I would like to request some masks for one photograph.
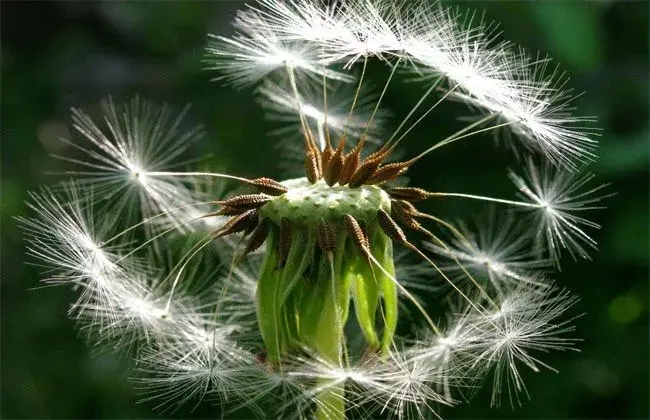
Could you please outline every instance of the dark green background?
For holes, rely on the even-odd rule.
[[[138,94],[179,106],[193,102],[191,118],[206,125],[210,140],[194,148],[196,153],[215,152],[211,163],[243,175],[276,175],[278,155],[266,133],[270,128],[249,89],[239,92],[210,81],[200,62],[207,32],[227,33],[237,2],[71,2],[2,2],[2,418],[112,418],[155,417],[151,403],[137,404],[138,396],[128,379],[127,360],[93,353],[65,315],[74,293],[66,288],[32,289],[38,286],[38,270],[25,264],[24,246],[12,216],[24,214],[26,192],[58,179],[46,173],[62,169],[63,164],[48,154],[67,152],[55,138],[67,135],[69,106],[91,107],[109,93],[119,100]],[[446,418],[647,418],[648,414],[648,18],[648,2],[591,1],[507,2],[471,2],[470,7],[485,8],[487,19],[501,22],[505,37],[533,50],[554,56],[572,76],[569,86],[586,93],[577,101],[583,114],[598,115],[603,131],[598,162],[591,167],[601,182],[610,182],[617,195],[606,202],[608,209],[592,216],[604,226],[595,235],[601,246],[592,263],[566,261],[556,280],[582,297],[576,311],[586,313],[577,323],[581,352],[553,354],[544,359],[561,372],[524,373],[533,399],[518,409],[489,410],[488,391],[472,404],[442,411]],[[413,184],[445,191],[462,191],[512,197],[513,189],[506,177],[506,167],[518,167],[509,152],[494,147],[488,136],[445,148],[412,171]],[[452,106],[445,107],[413,131],[404,145],[410,155],[461,126],[453,118],[466,109]],[[422,86],[393,84],[385,105],[399,116],[413,103]],[[480,209],[469,202],[452,202],[428,211],[445,215],[463,215]],[[209,417],[219,410],[206,404],[191,413],[188,408],[159,416]],[[369,77],[381,86],[386,68],[372,65]]]

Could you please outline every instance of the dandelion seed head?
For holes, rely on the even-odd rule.
[[[32,195],[30,205],[36,217],[19,219],[29,240],[29,253],[49,269],[47,283],[68,284],[80,292],[69,313],[96,343],[135,355],[136,381],[159,408],[170,409],[208,399],[238,409],[245,406],[261,417],[302,418],[340,418],[358,410],[363,418],[375,413],[403,418],[437,416],[438,406],[464,402],[491,374],[492,404],[497,406],[506,392],[512,405],[527,392],[522,365],[535,372],[550,367],[538,358],[538,352],[574,349],[571,320],[564,317],[576,300],[545,279],[563,248],[583,258],[595,244],[585,229],[599,227],[578,212],[595,209],[601,188],[582,189],[592,177],[564,171],[592,158],[595,131],[584,127],[591,119],[572,116],[572,95],[558,69],[547,75],[549,59],[533,59],[499,38],[497,27],[472,13],[463,13],[424,1],[358,0],[327,7],[313,0],[261,0],[237,13],[232,36],[210,36],[204,61],[234,87],[257,85],[256,93],[269,118],[280,124],[281,151],[300,160],[301,174],[278,180],[259,175],[255,179],[223,172],[183,172],[178,168],[190,142],[201,138],[200,128],[182,135],[184,112],[174,119],[168,109],[137,99],[126,105],[103,102],[103,119],[73,109],[73,122],[81,141],[67,141],[82,157],[65,159],[77,165],[78,184]],[[548,166],[538,167],[529,159],[526,176],[509,174],[523,198],[518,201],[473,194],[436,192],[403,185],[405,173],[431,151],[497,128],[517,138],[514,148],[540,152]],[[404,161],[397,147],[427,115],[448,98],[461,101],[487,115]],[[419,201],[445,198],[475,199],[524,211],[491,210],[472,224],[447,222],[445,216],[418,211]],[[391,81],[406,74],[423,84],[425,92],[392,133],[385,131],[387,113],[380,108]],[[379,98],[367,93],[366,69],[370,58],[388,63],[389,76]],[[127,213],[135,213],[140,221],[119,232]],[[522,212],[536,218],[536,226],[514,221]],[[416,308],[408,336],[403,311]],[[423,302],[446,316],[435,321]],[[242,190],[229,191],[224,185],[234,181]],[[423,248],[410,237],[424,236]],[[453,295],[438,296],[442,287]]]

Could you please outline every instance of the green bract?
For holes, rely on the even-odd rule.
[[[257,314],[260,327],[270,360],[276,362],[293,350],[308,348],[333,362],[340,362],[345,340],[344,327],[348,320],[351,299],[353,300],[356,320],[369,347],[374,350],[386,351],[391,342],[397,322],[397,290],[394,280],[393,248],[391,240],[385,235],[378,223],[377,214],[380,209],[390,212],[390,197],[381,188],[374,186],[351,188],[344,186],[329,187],[323,180],[312,184],[305,178],[283,182],[289,191],[271,200],[260,209],[260,214],[270,222],[270,232],[257,290]],[[345,216],[352,216],[364,224],[371,258],[360,248],[344,222]],[[331,252],[324,252],[319,243],[319,222],[331,225],[335,243]]]

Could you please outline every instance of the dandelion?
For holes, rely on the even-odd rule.
[[[200,139],[200,130],[183,131],[182,118],[139,98],[127,105],[103,102],[104,118],[94,119],[74,108],[73,123],[82,138],[67,140],[82,156],[64,158],[85,169],[67,172],[79,180],[30,196],[33,217],[20,218],[30,254],[48,268],[45,282],[71,285],[80,293],[70,312],[95,343],[133,354],[137,387],[162,410],[212,399],[228,410],[248,406],[261,417],[339,419],[378,413],[399,418],[427,418],[462,402],[468,402],[490,375],[493,406],[507,393],[512,406],[528,393],[521,368],[550,368],[538,353],[574,349],[572,318],[562,319],[577,300],[549,282],[562,250],[585,259],[596,245],[589,230],[598,227],[583,212],[599,208],[603,186],[585,187],[592,178],[575,170],[593,157],[594,130],[586,128],[590,118],[573,117],[561,76],[545,74],[548,60],[530,59],[508,42],[500,41],[496,27],[475,16],[424,2],[353,1],[327,8],[314,1],[261,0],[237,14],[234,36],[210,36],[205,61],[218,78],[239,88],[257,84],[258,98],[271,117],[284,124],[281,137],[300,140],[283,149],[284,161],[300,161],[302,175],[280,180],[188,168],[189,143]],[[524,177],[510,171],[520,200],[465,192],[430,191],[404,184],[408,171],[437,149],[490,132],[500,135],[506,130],[518,140],[511,145],[537,157],[527,157]],[[458,131],[427,145],[414,157],[398,155],[413,129],[447,100],[459,100],[486,113]],[[420,202],[444,200],[468,199],[492,204],[489,215],[474,225],[450,222],[446,215],[419,211]],[[384,99],[403,77],[422,84],[422,95],[388,131]],[[378,95],[371,94],[365,75],[370,59],[386,63],[386,82]],[[138,223],[128,222],[133,207],[140,207]],[[227,194],[232,183],[242,188]]]

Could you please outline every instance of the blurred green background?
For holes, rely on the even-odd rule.
[[[196,153],[214,152],[210,163],[244,175],[276,176],[278,169],[274,140],[266,134],[273,126],[266,121],[250,90],[239,91],[208,81],[212,75],[202,70],[201,58],[207,32],[230,33],[230,20],[241,3],[200,1],[178,2],[2,2],[2,215],[1,418],[75,418],[212,417],[219,411],[208,403],[197,408],[185,407],[174,413],[155,414],[152,403],[138,403],[138,392],[129,381],[128,360],[89,349],[66,314],[74,292],[65,288],[32,289],[39,286],[39,269],[26,264],[25,247],[12,217],[26,213],[26,192],[59,179],[49,173],[65,166],[49,154],[71,152],[55,139],[68,136],[69,107],[92,108],[109,93],[119,102],[136,94],[180,107],[192,102],[191,120],[205,124],[210,140],[193,148]],[[610,182],[617,195],[607,200],[607,209],[592,216],[604,226],[595,235],[601,247],[591,263],[566,261],[556,280],[582,298],[576,310],[587,314],[576,321],[581,352],[551,354],[543,359],[561,372],[524,373],[532,399],[519,408],[489,409],[489,392],[482,392],[475,403],[441,411],[445,418],[534,418],[539,419],[648,418],[648,195],[649,191],[648,62],[648,2],[598,1],[492,1],[461,4],[486,11],[486,19],[500,22],[506,39],[555,58],[571,76],[570,87],[586,93],[577,100],[581,114],[597,115],[603,129],[598,162],[591,167],[600,182]],[[512,197],[513,189],[506,177],[506,167],[518,168],[510,152],[497,148],[487,136],[448,147],[411,172],[412,183],[437,190],[482,193]],[[467,114],[466,108],[450,105],[416,128],[403,145],[410,154],[460,127],[453,117]],[[393,84],[385,106],[401,116],[421,91],[421,85]],[[451,202],[433,210],[445,215],[465,215],[481,209],[466,202]],[[368,72],[377,87],[386,76],[384,66],[376,65]]]

